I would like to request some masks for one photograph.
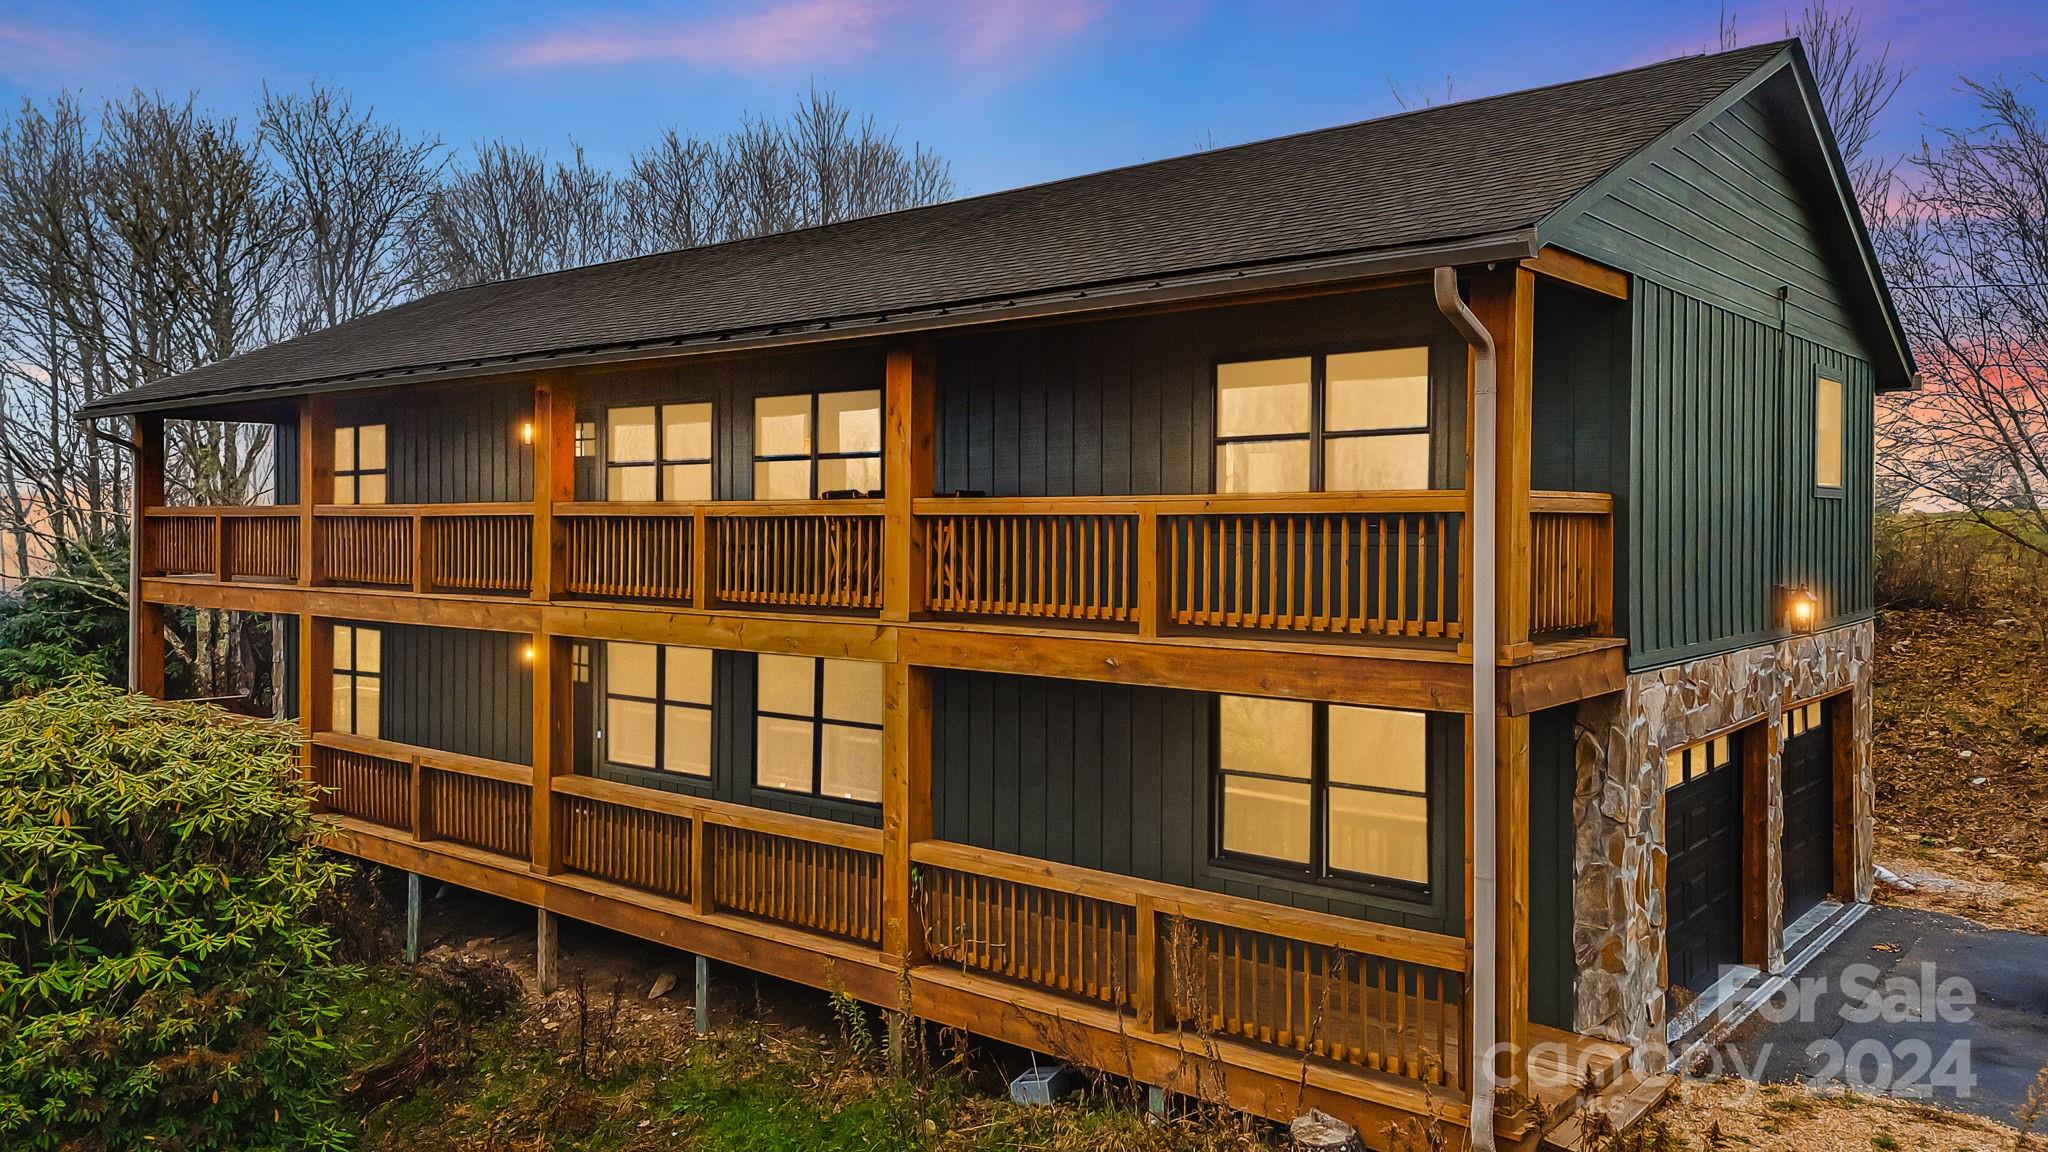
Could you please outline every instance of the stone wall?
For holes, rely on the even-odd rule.
[[[1874,640],[1873,623],[1865,622],[1631,675],[1622,691],[1580,704],[1577,717],[1573,944],[1577,966],[1576,1031],[1625,1042],[1661,1041],[1666,1012],[1664,989],[1665,903],[1664,756],[1704,737],[1761,721],[1775,730],[1786,705],[1851,689],[1855,758],[1853,890],[1858,900],[1869,900],[1873,883],[1870,665]],[[1782,874],[1778,856],[1782,826],[1782,768],[1776,738],[1767,741],[1768,808],[1765,822],[1767,941],[1772,970],[1783,965]]]

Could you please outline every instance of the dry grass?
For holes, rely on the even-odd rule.
[[[1736,1079],[1682,1082],[1652,1118],[1671,1135],[1671,1147],[1700,1150],[1721,1149],[1784,1150],[1788,1152],[2014,1152],[2021,1137],[2015,1130],[1986,1119],[1909,1101],[1851,1093],[1819,1093],[1797,1086],[1755,1084]]]

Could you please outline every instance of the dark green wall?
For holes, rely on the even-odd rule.
[[[484,381],[457,388],[373,393],[336,402],[337,425],[383,423],[387,426],[388,503],[448,503],[524,501],[532,500],[532,448],[520,442],[519,427],[531,417],[532,395],[524,383]]]
[[[1433,724],[1437,884],[1428,902],[1371,894],[1334,884],[1287,880],[1211,862],[1212,694],[982,673],[946,672],[936,676],[933,762],[934,835],[945,840],[1260,900],[1441,932],[1462,933],[1462,723],[1446,715]]]
[[[383,686],[382,735],[386,739],[519,764],[531,763],[531,671],[520,655],[527,638],[522,634],[385,624],[383,630]]]
[[[1566,1031],[1573,1030],[1576,970],[1573,941],[1575,826],[1573,810],[1576,781],[1574,705],[1535,713],[1531,718],[1530,859],[1530,1020]]]

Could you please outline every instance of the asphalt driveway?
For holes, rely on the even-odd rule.
[[[1771,1004],[1743,1024],[1720,1050],[1724,1070],[1767,1081],[1835,1082],[1910,1097],[2012,1123],[2034,1079],[2048,1062],[2048,936],[1987,929],[1955,917],[1908,909],[1874,907],[1798,974],[1796,989],[1779,992]]]

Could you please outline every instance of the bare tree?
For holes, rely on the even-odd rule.
[[[286,337],[330,326],[400,303],[416,292],[419,269],[408,244],[418,234],[447,163],[441,142],[430,134],[409,135],[396,126],[376,120],[372,111],[357,113],[347,92],[311,84],[303,92],[280,92],[264,87],[260,108],[264,138],[276,167],[292,228],[276,319]]]
[[[475,144],[470,164],[457,167],[431,197],[413,240],[414,258],[424,284],[436,288],[474,284],[558,270],[633,254],[616,179],[588,164],[581,148],[573,145],[569,162],[551,162],[545,151],[532,149],[500,139]]]
[[[1890,42],[1872,46],[1864,35],[1862,18],[1852,6],[1833,7],[1828,0],[1815,0],[1802,9],[1796,21],[1787,16],[1786,35],[1798,37],[1805,45],[1819,91],[1858,202],[1868,210],[1882,202],[1893,166],[1871,151],[1880,118],[1910,74],[1910,69],[1892,60]]]
[[[1959,509],[2022,549],[2048,559],[2048,125],[2021,89],[2003,82],[1966,84],[1977,98],[1982,124],[1938,132],[1910,161],[1912,178],[1899,181],[1875,232],[1901,317],[1922,367],[1924,391],[1903,397],[1883,415],[1881,457],[1907,498]]]

